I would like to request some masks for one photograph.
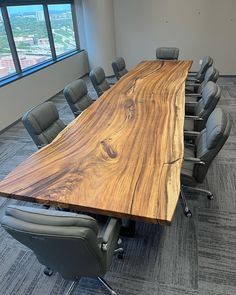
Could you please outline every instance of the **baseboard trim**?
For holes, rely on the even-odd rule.
[[[10,128],[16,124],[20,121],[21,121],[22,117],[21,117],[15,121],[8,126],[4,128],[1,130],[0,131],[0,135],[5,132]],[[45,100],[45,101],[49,101],[51,100],[58,95],[63,91],[63,89],[61,90],[51,97]],[[87,76],[89,74],[87,73],[82,76],[77,79],[81,79]]]
[[[233,78],[236,78],[236,75],[219,75],[219,77]]]
[[[1,130],[0,131],[0,135],[5,132],[10,128],[12,127],[22,119],[20,118],[18,119],[12,123],[8,126]]]

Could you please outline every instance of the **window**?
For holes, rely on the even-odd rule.
[[[22,69],[39,64],[52,57],[50,47],[46,26],[44,15],[43,6],[41,5],[30,5],[28,6],[19,6],[9,7],[8,10],[11,26],[18,55],[20,63]]]
[[[54,5],[50,5],[48,6],[51,24],[53,35],[56,52],[57,55],[60,55],[72,50],[74,50],[76,47],[74,32],[73,25],[71,9],[71,5],[69,4],[58,4]]]
[[[18,74],[24,75],[28,73],[32,72],[34,66],[40,66],[40,68],[57,60],[58,57],[63,58],[65,54],[70,54],[74,51],[78,50],[77,32],[74,28],[74,17],[75,15],[71,0],[61,0],[62,4],[52,4],[54,0],[37,1],[29,0],[27,6],[25,0],[18,0],[16,6],[12,5],[13,1],[4,0],[2,3],[0,0],[0,82],[11,75]]]
[[[15,68],[11,53],[7,37],[3,21],[3,19],[1,11],[0,12],[0,79],[9,75],[15,73]]]

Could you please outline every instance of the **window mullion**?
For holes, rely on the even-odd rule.
[[[22,71],[19,58],[18,55],[12,31],[9,16],[6,7],[1,7],[1,10],[3,19],[6,32],[7,37],[9,44],[10,49],[14,63],[16,71],[18,74],[22,72]]]
[[[52,30],[50,19],[48,8],[49,7],[45,4],[43,5],[44,13],[44,14],[46,25],[49,41],[51,51],[52,55],[52,59],[55,60],[57,59],[56,51],[55,48],[53,35]]]
[[[77,50],[79,50],[80,49],[79,36],[78,28],[77,23],[77,19],[75,7],[74,1],[71,5],[72,20],[73,24],[74,34],[76,45]]]

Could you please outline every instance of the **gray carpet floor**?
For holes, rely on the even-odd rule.
[[[219,82],[222,88],[222,96],[219,105],[231,115],[233,126],[230,137],[223,149],[214,161],[202,186],[211,190],[215,197],[213,201],[207,200],[204,196],[196,194],[188,195],[190,209],[193,213],[193,217],[188,220],[182,213],[181,205],[178,206],[173,223],[170,227],[140,223],[137,224],[137,233],[135,238],[123,238],[123,246],[125,250],[124,260],[119,260],[115,256],[110,269],[105,278],[120,295],[154,294],[163,295],[236,295],[236,289],[236,78],[221,78]],[[38,262],[34,254],[28,249],[11,238],[4,230],[0,227],[0,295],[61,295],[65,294],[71,282],[65,281],[57,272],[50,277],[46,277],[43,273],[43,267]],[[36,148],[25,130],[21,121],[0,135],[0,179],[4,178],[9,172],[36,150]],[[83,278],[72,294],[94,295],[107,293],[95,279]],[[67,123],[73,120],[73,116],[65,101],[64,96],[60,94],[52,99],[57,105],[61,118]],[[23,202],[0,197],[0,218],[3,216],[6,206],[10,204],[27,204]],[[85,78],[89,87],[90,95],[96,96],[87,78]]]

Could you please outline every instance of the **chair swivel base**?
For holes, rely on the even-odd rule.
[[[117,294],[109,285],[102,277],[99,277],[97,278],[109,292],[111,295],[117,295]]]
[[[43,271],[45,275],[50,276],[53,274],[53,270],[48,267],[45,267],[44,271]]]
[[[102,284],[109,292],[112,295],[117,295],[117,294],[107,282],[101,277],[97,277],[97,278]],[[67,295],[71,295],[76,285],[78,284],[79,280],[74,280],[76,281],[73,281],[68,290],[66,294]],[[45,267],[44,272],[45,275],[50,276],[53,274],[53,270],[48,267]],[[116,252],[115,250],[115,253],[118,253],[118,259],[120,254],[121,255],[123,259],[124,252],[123,248],[118,248]]]
[[[183,186],[181,186],[180,193],[180,197],[181,203],[184,213],[185,216],[189,218],[190,217],[192,217],[192,213],[189,208],[187,202],[183,189]]]
[[[120,248],[115,249],[114,254],[116,255],[117,254],[118,259],[123,259],[124,257],[124,249],[120,247]]]
[[[117,295],[117,294],[105,280],[101,277],[97,277],[97,278],[107,290],[111,295]],[[67,295],[71,295],[76,285],[78,284],[79,280],[74,280],[76,281],[73,281],[68,290],[66,294]]]
[[[187,189],[185,190],[190,191],[202,193],[206,195],[209,200],[212,200],[214,197],[211,191],[205,189],[194,187],[186,186],[182,185],[182,188]]]

